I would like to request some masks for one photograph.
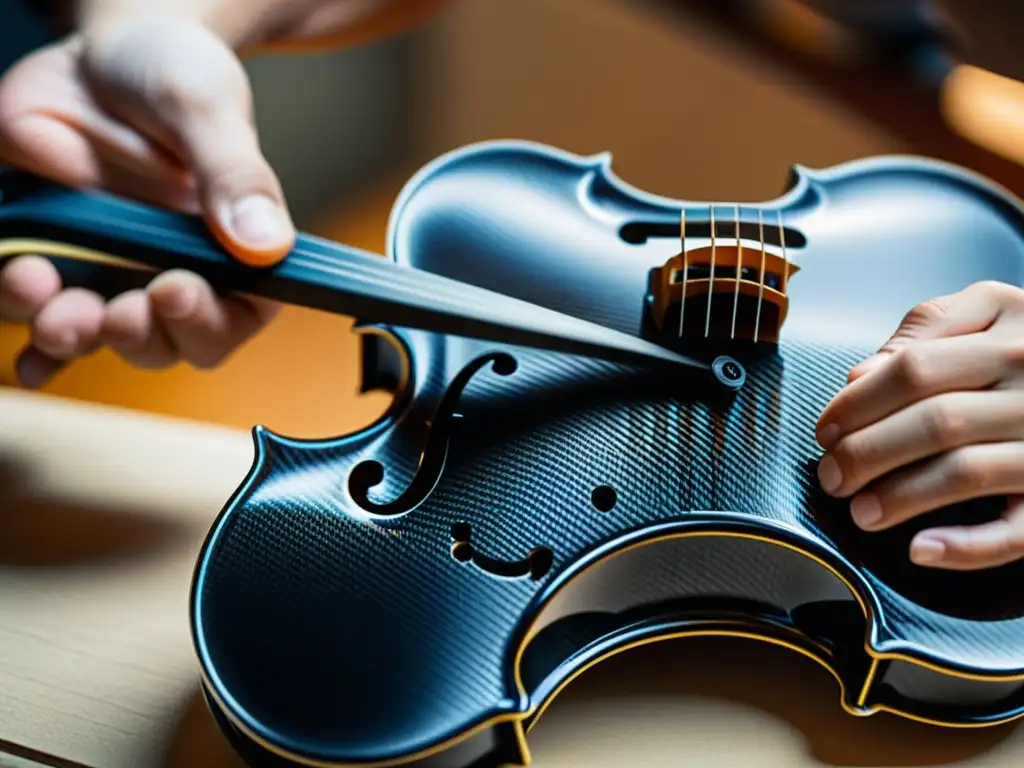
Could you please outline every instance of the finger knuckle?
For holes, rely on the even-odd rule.
[[[955,547],[956,553],[963,559],[977,563],[987,563],[996,564],[1012,559],[1021,551],[1016,533],[1012,524],[1004,519],[995,521],[986,526],[989,530],[987,536],[968,536],[956,542]]]
[[[859,434],[855,434],[845,438],[838,443],[833,450],[834,457],[842,469],[844,478],[849,482],[871,466],[875,458],[875,451],[870,441]]]
[[[941,298],[933,298],[919,304],[906,313],[903,319],[903,326],[914,326],[927,325],[946,318],[950,315],[946,301]]]
[[[209,105],[209,99],[205,98],[205,89],[197,88],[193,80],[180,78],[176,72],[154,69],[147,77],[144,86],[145,97],[159,116],[177,116],[190,113]]]
[[[968,289],[971,293],[976,293],[987,301],[994,302],[1002,306],[1014,308],[1024,308],[1024,289],[1005,282],[993,280],[984,280],[972,284]]]
[[[1004,545],[997,543],[991,543],[979,541],[975,539],[969,539],[956,544],[956,548],[957,554],[963,559],[972,562],[979,562],[997,557],[1003,553]]]
[[[930,441],[943,446],[957,443],[966,430],[968,423],[963,412],[954,399],[938,397],[933,399],[930,405],[923,413],[923,425],[926,438]]]
[[[1019,337],[1007,339],[1003,349],[1003,358],[1006,366],[1009,370],[1014,372],[1024,370],[1024,337],[1018,336]]]
[[[152,279],[147,287],[149,292],[162,290],[169,286],[174,287],[183,287],[192,286],[202,288],[209,284],[200,276],[193,272],[178,268],[165,271],[159,274]]]
[[[911,390],[925,389],[931,381],[932,364],[927,355],[919,349],[912,347],[907,347],[897,352],[895,369],[902,382]]]
[[[947,458],[946,475],[951,483],[958,491],[968,494],[984,493],[990,486],[990,474],[984,462],[974,453],[964,450],[950,452]]]
[[[204,40],[198,55],[191,58],[174,57],[169,63],[167,57],[151,56],[153,64],[146,69],[142,89],[146,99],[159,115],[179,119],[186,116],[197,117],[218,112],[227,105],[245,110],[252,108],[247,76],[243,67],[227,49],[212,41]]]
[[[87,305],[91,308],[98,309],[102,307],[104,303],[103,298],[99,294],[92,290],[83,287],[73,286],[63,290],[61,295],[65,302],[73,302],[79,305]]]

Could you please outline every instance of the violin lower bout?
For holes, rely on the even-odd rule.
[[[978,574],[950,574],[911,567],[905,553],[914,525],[886,534],[862,534],[849,521],[848,506],[816,491],[813,420],[863,351],[783,342],[776,353],[746,360],[748,383],[734,399],[711,403],[677,383],[601,362],[393,330],[411,368],[394,409],[377,425],[334,441],[297,442],[257,430],[258,460],[211,534],[198,567],[193,602],[194,629],[208,697],[241,748],[270,765],[405,765],[458,766],[530,762],[525,734],[565,683],[609,654],[655,640],[706,634],[736,635],[787,646],[826,667],[841,685],[841,705],[853,715],[887,711],[942,725],[989,725],[1024,713],[1024,603],[998,589],[1020,577],[1006,569]],[[998,500],[987,500],[939,514],[996,514]]]

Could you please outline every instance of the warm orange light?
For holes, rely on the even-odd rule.
[[[960,65],[946,78],[940,97],[940,109],[950,127],[965,138],[992,152],[1024,166],[1024,82],[1005,77],[973,66]]]

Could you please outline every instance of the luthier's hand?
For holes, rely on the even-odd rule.
[[[1009,496],[1009,505],[1000,520],[974,526],[924,529],[912,541],[910,556],[918,565],[965,570],[995,566],[1024,557],[1024,289],[1001,283],[984,282],[918,306],[906,316],[900,328],[880,352],[852,370],[848,386],[827,406],[818,423],[817,438],[826,452],[820,464],[819,479],[824,489],[836,497],[852,497],[851,509],[856,524],[870,532],[884,529],[949,504],[987,496]]]
[[[235,52],[255,46],[324,42],[344,46],[397,31],[438,5],[438,0],[84,0],[76,4],[80,26],[58,42],[21,60],[0,79],[0,161],[73,186],[94,187],[175,209],[202,214],[220,241],[237,256],[270,264],[284,256],[294,243],[294,231],[278,180],[262,154],[252,117],[250,84]],[[176,272],[159,275],[145,291],[133,291],[105,304],[101,296],[82,289],[63,290],[56,269],[40,257],[28,255],[11,261],[0,274],[0,320],[30,324],[33,342],[19,359],[19,377],[26,386],[40,386],[67,362],[107,345],[138,367],[165,367],[182,359],[200,368],[216,365],[271,320],[277,306],[241,297],[218,298],[204,281],[190,273]]]

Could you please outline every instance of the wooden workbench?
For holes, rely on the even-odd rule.
[[[50,765],[95,768],[240,768],[195,697],[197,674],[187,632],[186,603],[193,562],[209,523],[250,466],[250,436],[244,431],[0,388],[0,752],[16,752]],[[537,768],[620,766],[861,766],[955,765],[992,768],[1019,764],[1024,747],[1024,729],[943,730],[883,716],[860,720],[841,713],[834,680],[810,661],[764,645],[747,641],[672,641],[617,656],[584,675],[562,694],[530,735]],[[0,756],[1,768],[25,768],[25,763]]]

